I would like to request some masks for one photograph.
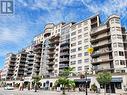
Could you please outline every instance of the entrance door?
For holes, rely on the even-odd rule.
[[[114,83],[110,83],[110,84],[106,86],[106,93],[115,93],[115,84]]]

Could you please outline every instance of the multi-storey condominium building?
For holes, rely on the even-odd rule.
[[[53,86],[57,76],[67,67],[72,67],[74,68],[73,72],[75,73],[75,77],[74,77],[70,79],[76,80],[77,85],[78,87],[80,84],[84,84],[80,81],[80,79],[78,75],[82,72],[88,71],[88,73],[94,72],[94,74],[100,72],[104,70],[108,71],[114,74],[115,73],[122,73],[122,74],[123,75],[117,74],[113,75],[111,85],[113,93],[115,91],[113,87],[119,86],[115,84],[119,84],[123,90],[123,88],[127,82],[126,80],[127,76],[123,74],[125,72],[127,72],[126,68],[127,66],[127,60],[126,62],[127,56],[127,35],[125,31],[125,28],[121,26],[120,19],[120,17],[116,15],[113,15],[108,18],[106,22],[102,23],[101,22],[99,16],[100,15],[96,15],[77,23],[72,22],[70,23],[60,23],[56,25],[52,23],[47,24],[44,29],[44,32],[34,37],[34,39],[30,49],[26,48],[25,52],[21,52],[17,54],[16,53],[16,58],[14,67],[12,72],[13,72],[10,76],[14,75],[15,80],[16,79],[20,77],[20,78],[24,76],[26,81],[28,77],[30,77],[28,81],[32,80],[32,76],[40,75],[43,76],[42,82],[42,86],[45,87],[45,86],[49,87]],[[98,87],[100,87],[96,80],[96,76],[89,76],[88,78],[89,88],[91,84],[96,83]],[[91,46],[94,50],[92,54],[87,53],[87,49]],[[6,71],[5,73],[8,77],[9,78],[8,72],[7,72],[9,69],[5,63],[5,67],[7,67],[4,71]]]
[[[27,55],[25,51],[22,51],[17,54],[16,55],[16,60],[14,72],[14,79],[17,80],[21,80],[24,76],[25,71],[26,67],[25,69],[26,63],[26,57]]]
[[[13,78],[14,74],[15,67],[16,59],[16,55],[12,53],[9,53],[6,55],[4,68],[2,70],[1,79],[4,80],[11,80]]]

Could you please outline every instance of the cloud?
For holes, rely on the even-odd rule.
[[[96,2],[93,0],[82,0],[82,4],[83,3],[85,7],[87,7],[89,11],[93,13],[97,13],[98,12],[103,14],[107,16],[108,16],[112,14],[117,14],[121,16],[122,16],[122,18],[126,16],[127,12],[127,0],[106,0],[102,2],[101,3],[96,1]]]
[[[0,27],[0,32],[1,30],[0,35],[0,44],[8,42],[9,43],[13,43],[18,44],[20,40],[21,39],[25,37],[26,37],[26,31],[25,30],[26,28],[22,26],[17,26],[19,27],[15,27],[15,29],[13,28],[4,27]]]

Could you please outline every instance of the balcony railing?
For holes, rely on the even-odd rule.
[[[67,64],[61,64],[60,63],[59,68],[64,68],[70,66]]]
[[[105,33],[103,36],[99,36],[95,38],[91,38],[91,42],[94,42],[99,40],[106,39],[110,37],[110,34],[108,32],[105,36]]]
[[[55,54],[55,52],[53,51],[47,53],[50,55]]]
[[[91,63],[94,64],[99,63],[103,63],[112,61],[114,59],[108,59],[110,58],[105,59],[107,58],[103,59],[97,58],[99,59],[93,59]]]
[[[109,49],[104,49],[102,50],[94,51],[91,56],[94,56],[104,54],[111,52],[113,52]]]
[[[91,34],[99,33],[99,32],[108,28],[107,25],[102,25],[104,26],[100,26],[91,30]]]
[[[53,67],[47,67],[48,70],[53,70]]]
[[[50,65],[54,65],[56,63],[54,62],[49,62],[46,64]]]
[[[66,46],[64,47],[59,48],[62,50],[69,49],[69,46]]]
[[[60,62],[69,61],[69,58],[60,58]]]
[[[101,47],[102,46],[106,46],[112,43],[110,42],[112,41],[107,41],[109,42],[95,44],[96,45],[92,45],[93,48]]]
[[[68,55],[70,54],[67,52],[63,52],[59,54],[61,55],[59,56]]]

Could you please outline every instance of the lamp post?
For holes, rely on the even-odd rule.
[[[87,81],[88,83],[87,78],[87,69],[86,72],[85,76],[86,86],[86,91],[85,89],[86,95],[88,95],[87,86]],[[91,47],[87,49],[87,52],[90,54],[92,54],[93,50],[93,48]]]

